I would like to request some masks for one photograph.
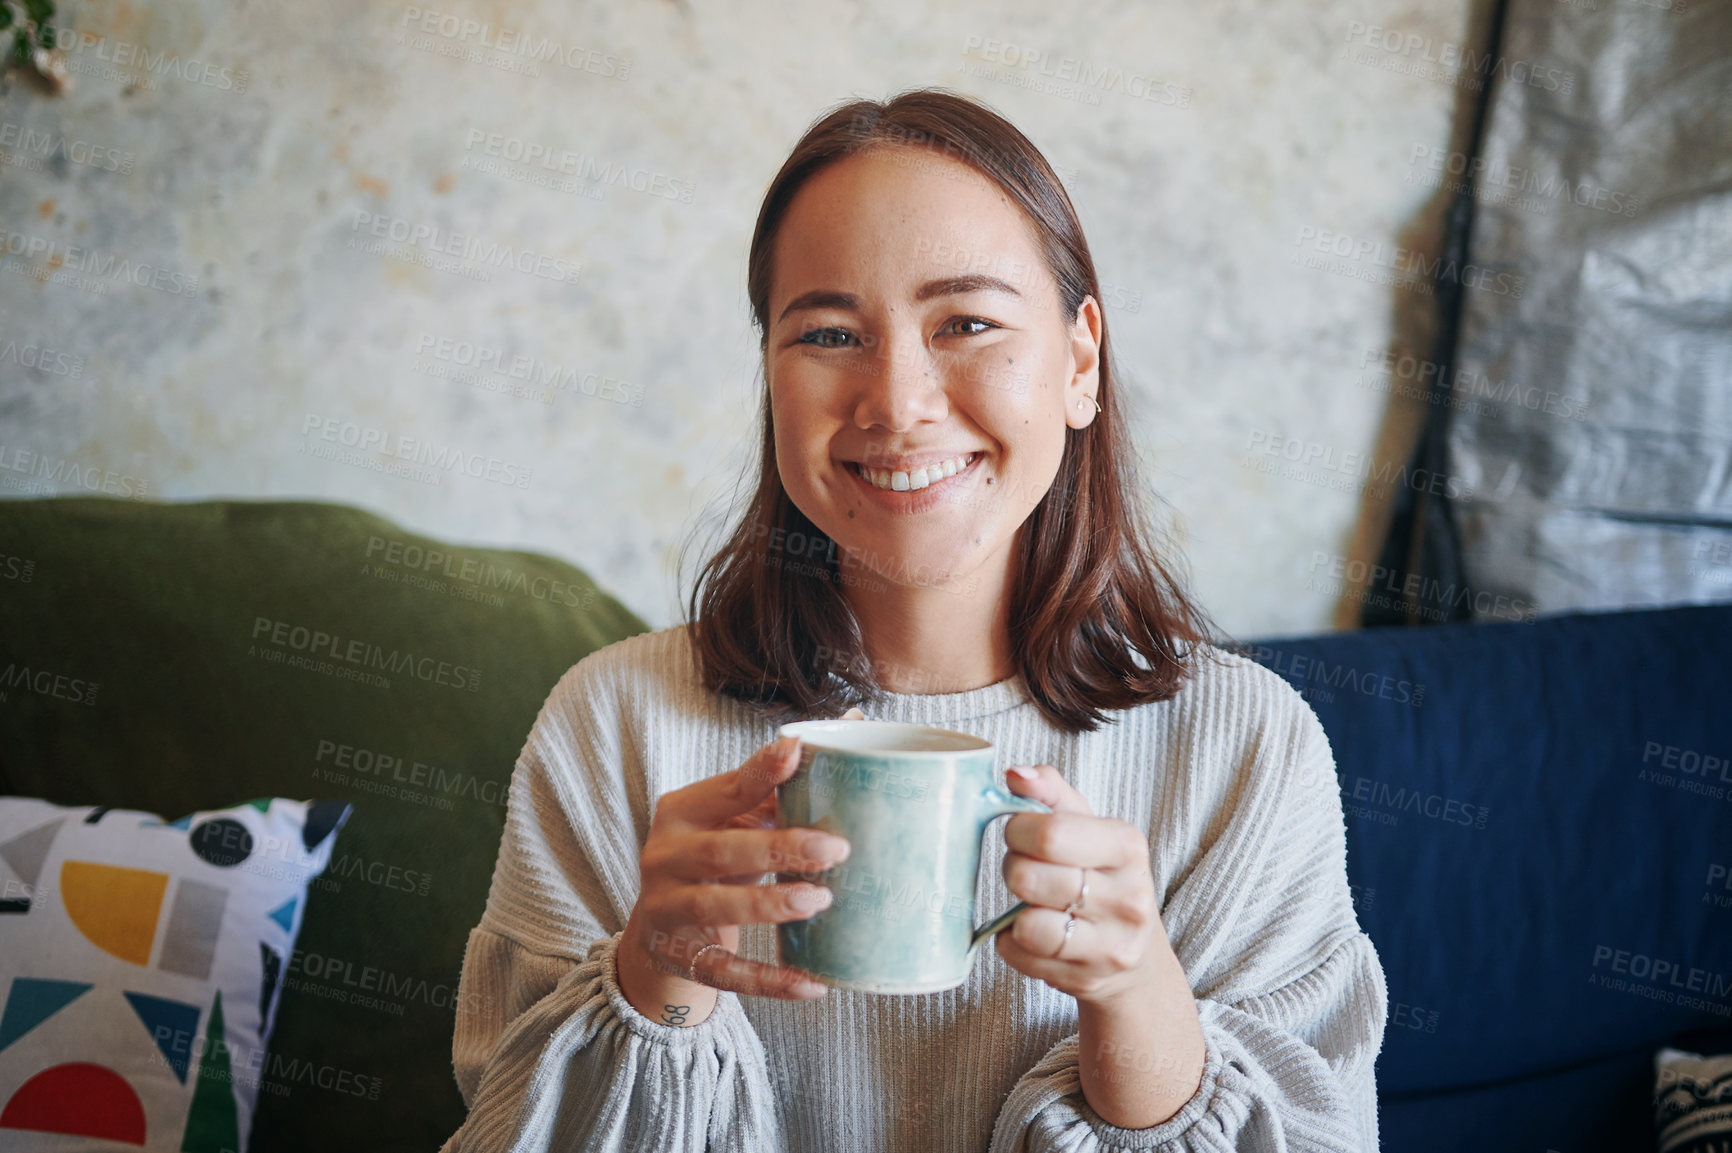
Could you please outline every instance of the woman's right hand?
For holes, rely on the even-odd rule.
[[[776,787],[794,774],[799,764],[799,741],[791,736],[764,746],[737,769],[662,795],[640,856],[640,891],[621,941],[620,984],[629,1001],[647,1017],[673,1024],[699,1024],[714,1006],[716,989],[789,1000],[812,1000],[825,996],[828,988],[799,969],[739,958],[739,925],[805,920],[829,905],[833,895],[824,886],[805,882],[757,884],[764,873],[819,873],[846,858],[849,846],[845,838],[807,828],[777,828]],[[686,977],[697,957],[696,983]]]

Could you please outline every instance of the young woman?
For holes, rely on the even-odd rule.
[[[1375,1150],[1374,1066],[1387,1012],[1382,969],[1349,901],[1342,813],[1328,740],[1306,703],[1272,672],[1207,644],[1204,623],[1152,551],[1112,378],[1096,273],[1074,209],[1046,160],[1011,124],[969,99],[925,90],[842,106],[812,125],[768,188],[751,245],[747,287],[762,341],[765,399],[756,495],[691,592],[690,624],[629,638],[579,661],[551,692],[517,764],[489,904],[467,943],[454,1042],[455,1077],[471,1111],[447,1150],[822,1151]],[[831,898],[821,884],[763,883],[770,872],[814,873],[846,857],[841,837],[775,826],[775,787],[797,768],[797,744],[771,740],[783,720],[860,714],[968,731],[995,743],[1011,789],[1055,811],[1012,816],[983,849],[981,909],[1031,903],[953,991],[885,997],[831,989],[776,963],[775,924],[809,917]]]

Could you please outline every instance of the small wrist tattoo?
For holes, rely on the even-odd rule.
[[[663,1008],[661,1023],[673,1026],[684,1025],[690,1012],[690,1006],[667,1004]]]

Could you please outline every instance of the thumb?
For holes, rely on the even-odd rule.
[[[857,707],[851,707],[838,719],[853,720],[865,720],[863,712]]]
[[[796,737],[782,737],[762,747],[736,770],[704,779],[664,797],[658,807],[658,815],[665,810],[672,818],[698,828],[718,828],[731,818],[755,811],[774,795],[775,788],[797,771],[800,761],[800,743]]]
[[[1006,784],[1014,794],[1042,802],[1055,812],[1074,812],[1093,815],[1092,809],[1085,798],[1050,764],[1032,766],[1020,765],[1009,767],[1006,771]]]

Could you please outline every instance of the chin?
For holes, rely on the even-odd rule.
[[[922,548],[905,533],[887,533],[882,540],[836,539],[836,551],[839,563],[845,557],[856,558],[857,572],[892,584],[911,588],[954,582],[971,574],[973,567],[966,563],[971,558],[948,551]]]

